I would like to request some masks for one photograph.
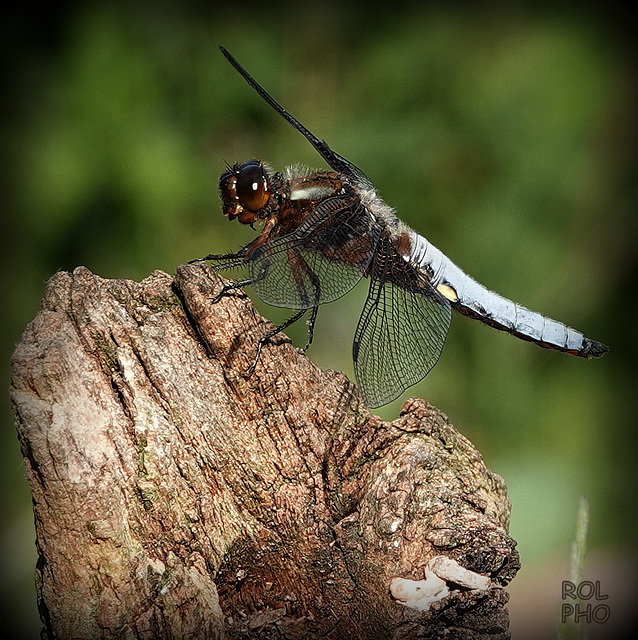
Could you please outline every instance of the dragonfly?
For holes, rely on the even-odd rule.
[[[382,200],[365,173],[318,138],[289,113],[223,48],[219,48],[232,66],[269,106],[305,137],[331,169],[312,171],[295,165],[277,173],[260,159],[227,166],[219,181],[223,215],[245,225],[261,224],[261,231],[255,239],[235,253],[211,254],[190,262],[215,261],[215,269],[245,267],[248,278],[224,285],[214,302],[235,289],[251,285],[260,299],[271,306],[287,308],[295,312],[287,321],[260,337],[254,359],[245,376],[253,374],[264,344],[309,312],[307,349],[311,345],[318,308],[347,294],[361,279],[369,279],[368,293],[355,332],[352,349],[356,382],[368,407],[376,408],[389,403],[426,376],[440,357],[450,326],[452,310],[539,346],[586,358],[599,357],[608,351],[608,347],[557,321],[530,310],[484,287],[464,272],[429,241],[401,221],[390,206]]]

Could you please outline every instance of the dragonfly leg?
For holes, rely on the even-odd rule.
[[[191,260],[188,264],[212,260],[237,260],[244,257],[241,253],[228,253],[226,254],[208,254],[207,256]],[[243,264],[244,260],[241,260],[240,264]]]
[[[264,344],[270,341],[272,337],[278,334],[297,321],[306,313],[307,309],[302,309],[286,321],[281,325],[263,335],[258,342],[255,356],[253,361],[249,368],[241,374],[244,377],[250,377],[255,370]],[[316,317],[316,311],[312,314]]]
[[[307,321],[308,338],[306,345],[302,348],[304,353],[311,345],[313,340],[314,332],[314,328],[318,312],[319,307],[315,305],[312,309],[310,318]]]
[[[253,283],[253,280],[245,280],[236,282],[232,282],[226,285],[224,285],[217,295],[214,296],[211,300],[212,303],[215,304],[228,292],[236,289],[240,289],[244,287]]]
[[[189,261],[188,264],[198,263],[206,261],[225,261],[220,264],[215,264],[211,267],[216,271],[238,267],[246,265],[246,261],[242,253],[229,254],[210,254],[204,257]]]

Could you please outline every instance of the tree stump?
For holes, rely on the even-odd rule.
[[[257,341],[269,327],[241,290],[210,303],[223,281],[208,265],[180,266],[174,278],[157,271],[141,282],[102,279],[83,267],[56,274],[47,285],[41,310],[27,327],[13,357],[11,397],[33,500],[39,558],[36,574],[43,638],[255,638],[315,639],[509,638],[505,586],[520,567],[514,541],[507,535],[509,507],[504,481],[486,468],[480,455],[438,410],[421,400],[409,400],[398,419],[388,424],[371,415],[344,374],[318,369],[281,334],[265,346],[255,372],[247,378],[242,375],[253,359]]]

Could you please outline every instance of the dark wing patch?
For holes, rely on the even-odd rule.
[[[321,202],[295,231],[263,244],[252,252],[247,258],[250,277],[258,295],[266,304],[293,309],[305,309],[336,300],[351,290],[360,279],[367,274],[378,236],[374,221],[371,215],[354,194],[330,196]]]

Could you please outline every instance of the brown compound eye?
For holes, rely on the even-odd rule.
[[[267,177],[263,168],[260,164],[252,163],[246,163],[238,172],[235,186],[237,198],[242,206],[249,211],[254,213],[263,207],[268,201],[270,195]]]

